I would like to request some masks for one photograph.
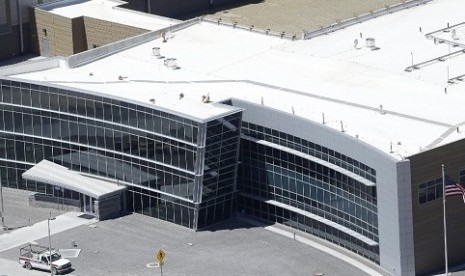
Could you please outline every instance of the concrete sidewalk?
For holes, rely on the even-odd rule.
[[[44,220],[35,224],[28,226],[0,235],[0,252],[2,252],[36,240],[48,237],[48,221]],[[50,233],[51,235],[65,231],[82,225],[96,223],[97,219],[86,219],[78,217],[84,213],[77,212],[70,212],[57,216],[55,220],[50,221]]]
[[[311,240],[304,237],[300,235],[296,235],[295,232],[291,232],[284,230],[272,225],[265,225],[258,221],[244,217],[240,217],[239,219],[256,226],[261,227],[264,229],[286,237],[290,238],[319,250],[332,256],[353,266],[372,276],[384,276],[388,273],[385,271],[382,273],[359,261],[354,258],[351,258],[350,256],[328,247],[320,243]]]

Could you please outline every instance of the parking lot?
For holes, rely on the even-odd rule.
[[[167,276],[172,275],[313,275],[320,273],[327,275],[368,275],[358,268],[291,238],[280,235],[241,220],[230,220],[203,231],[195,232],[175,225],[137,214],[133,214],[116,219],[86,224],[52,235],[52,247],[62,249],[69,256],[74,268],[68,275],[160,275],[160,269],[157,265],[155,255],[160,248],[166,253],[163,275]],[[0,253],[0,258],[9,264],[20,266],[17,262],[19,246]],[[48,239],[45,233],[44,237],[35,241],[40,244],[48,245]],[[38,216],[44,216],[49,210],[36,210]],[[10,204],[16,204],[5,200],[5,212],[9,209]],[[22,210],[30,215],[36,214],[28,211],[29,207],[23,207]],[[3,266],[0,266],[0,275],[8,275],[1,271]],[[50,228],[54,228],[54,221],[51,221]],[[21,267],[20,272],[27,271]],[[9,236],[11,233],[2,233]],[[79,249],[73,251],[66,249]],[[34,222],[38,218],[32,218]]]

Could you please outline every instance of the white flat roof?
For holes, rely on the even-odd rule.
[[[424,5],[374,19],[327,35],[304,41],[290,41],[204,22],[179,31],[166,44],[158,40],[149,42],[75,69],[58,68],[44,71],[16,75],[15,77],[61,84],[144,101],[154,97],[157,104],[169,106],[176,103],[182,105],[177,109],[186,110],[201,117],[202,110],[198,110],[202,95],[208,95],[214,101],[235,97],[285,111],[320,123],[324,112],[326,126],[340,130],[342,123],[346,135],[355,137],[397,158],[409,156],[429,148],[433,148],[465,137],[465,116],[463,112],[465,101],[465,84],[459,83],[451,85],[447,83],[448,76],[465,74],[465,54],[409,72],[404,71],[412,62],[417,63],[444,55],[460,49],[444,44],[436,44],[424,35],[463,21],[461,11],[465,10],[465,0],[436,0]],[[171,70],[164,66],[163,60],[152,56],[152,47],[161,47],[161,55],[177,59],[180,70]],[[366,37],[375,38],[375,44],[381,49],[373,51],[365,46]],[[116,81],[119,75],[128,76],[124,81]],[[354,40],[358,38],[358,46],[354,47]],[[180,92],[185,97],[178,101]]]
[[[48,4],[40,5],[40,9],[68,18],[74,18],[82,16],[85,16],[117,23],[153,31],[154,30],[158,30],[169,26],[175,24],[177,20],[134,11],[117,7],[127,2],[108,0],[64,0],[66,1],[54,2]]]

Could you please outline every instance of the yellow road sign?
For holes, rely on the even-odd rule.
[[[164,258],[166,254],[163,250],[160,249],[157,254],[156,257],[160,265],[163,265],[164,261]]]

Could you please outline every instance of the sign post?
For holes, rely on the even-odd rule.
[[[158,261],[160,267],[161,273],[162,276],[163,274],[162,268],[164,264],[164,260],[166,253],[162,250],[160,249],[157,254],[156,257],[156,258]]]

